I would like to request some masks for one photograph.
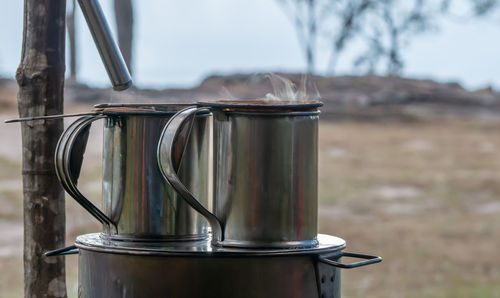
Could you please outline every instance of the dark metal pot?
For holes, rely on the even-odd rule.
[[[380,257],[342,252],[346,245],[343,239],[325,235],[318,235],[319,244],[317,248],[266,250],[230,248],[213,248],[208,241],[172,243],[170,247],[156,246],[152,243],[140,246],[130,243],[126,245],[101,238],[100,233],[79,236],[76,241],[79,252],[79,298],[104,297],[110,298],[127,297],[181,297],[185,298],[216,297],[220,298],[239,297],[245,298],[286,297],[300,297],[309,298],[332,297],[337,298],[341,297],[341,268],[353,268],[380,262]],[[340,264],[342,256],[358,257],[366,260],[352,264]]]

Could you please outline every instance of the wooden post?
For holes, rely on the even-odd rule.
[[[25,297],[66,297],[65,272],[64,257],[46,257],[42,254],[48,250],[59,248],[65,245],[65,206],[63,191],[56,177],[54,169],[54,150],[59,136],[63,129],[63,120],[41,120],[22,123],[23,164],[22,168],[24,204],[24,267]],[[15,76],[19,85],[18,104],[20,117],[60,114],[63,112],[63,97],[65,62],[65,24],[66,0],[24,0],[24,19],[23,42],[21,62]]]
[[[77,82],[77,61],[76,52],[77,54],[76,45],[76,32],[75,27],[76,5],[76,1],[72,0],[71,3],[72,3],[71,10],[67,16],[66,20],[67,24],[70,55],[70,73],[69,80],[72,84]]]

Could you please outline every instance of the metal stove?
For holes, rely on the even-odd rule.
[[[99,233],[78,236],[76,246],[79,252],[79,297],[304,297],[340,297],[341,268],[353,268],[381,261],[378,257],[343,252],[345,241],[337,237],[325,235],[318,235],[319,245],[313,248],[301,249],[260,249],[214,248],[209,240],[183,243],[177,242],[165,247],[165,243],[118,243]],[[346,256],[368,259],[357,263],[349,264],[340,264],[340,257]]]
[[[379,262],[381,257],[344,252],[347,243],[342,239],[317,233],[318,123],[321,103],[317,101],[291,102],[253,101],[202,101],[193,106],[161,104],[111,104],[99,105],[69,126],[61,137],[55,155],[56,173],[66,192],[93,216],[103,224],[103,232],[78,236],[74,245],[46,253],[47,257],[79,253],[79,297],[193,297],[319,297],[341,297],[341,269],[355,268]],[[78,0],[115,89],[122,90],[130,86],[131,80],[118,48],[113,40],[97,0]],[[100,119],[104,120],[103,181],[102,210],[89,201],[78,189],[77,185],[91,122]],[[340,262],[343,256],[361,258],[359,262],[348,264]]]

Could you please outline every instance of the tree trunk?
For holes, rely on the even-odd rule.
[[[308,8],[307,27],[306,53],[307,69],[307,74],[314,74],[315,70],[315,47],[317,35],[317,28],[316,30],[317,22],[315,12],[316,3],[315,0],[308,0],[307,4]]]
[[[75,21],[76,1],[72,0],[72,5],[71,10],[66,19],[67,23],[68,35],[70,54],[70,74],[69,81],[73,83],[77,81],[77,73],[76,50],[76,44],[75,25]]]
[[[391,76],[396,76],[400,73],[402,65],[401,58],[400,60],[399,45],[399,39],[400,33],[398,29],[397,28],[393,28],[390,33],[390,41],[388,57],[388,75]]]
[[[53,154],[59,136],[63,129],[63,120],[40,120],[22,123],[22,140],[23,164],[22,168],[24,204],[24,269],[25,297],[66,297],[64,257],[54,257],[48,258],[43,255],[45,251],[62,247],[65,243],[65,205],[63,191],[55,175]],[[15,76],[19,85],[18,104],[20,117],[59,114],[63,112],[64,62],[66,0],[24,0],[24,20],[23,43],[21,62]]]
[[[114,9],[117,29],[118,35],[118,41],[121,52],[124,59],[131,74],[132,74],[132,61],[133,39],[133,26],[134,20],[133,11],[132,0],[114,0]]]

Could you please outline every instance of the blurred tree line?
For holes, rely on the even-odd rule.
[[[450,16],[461,21],[487,15],[499,8],[500,0],[275,0],[289,17],[294,27],[305,58],[308,73],[312,74],[316,73],[317,55],[320,43],[323,51],[325,47],[329,52],[329,59],[325,69],[327,73],[334,74],[338,60],[349,44],[356,41],[364,48],[353,61],[353,66],[362,72],[373,73],[383,65],[388,75],[400,75],[404,66],[403,54],[412,39],[422,33],[438,29],[440,18]],[[115,20],[119,46],[130,71],[132,72],[133,48],[133,33],[134,15],[133,0],[113,0]],[[67,22],[70,50],[70,80],[76,81],[78,67],[75,34],[75,0],[69,0]],[[453,5],[464,5],[468,8],[466,13],[458,16],[453,14]]]
[[[363,45],[363,49],[353,62],[354,67],[367,73],[373,73],[380,65],[385,65],[385,70],[388,75],[400,75],[404,66],[403,52],[413,38],[419,34],[438,29],[440,18],[453,15],[453,7],[457,5],[466,6],[467,12],[458,18],[462,20],[485,16],[499,7],[499,0],[276,0],[289,17],[296,30],[299,42],[302,48],[307,65],[307,73],[316,73],[316,61],[318,46],[320,42],[328,49],[330,56],[326,71],[331,74],[335,72],[336,63],[348,44],[356,41]]]

